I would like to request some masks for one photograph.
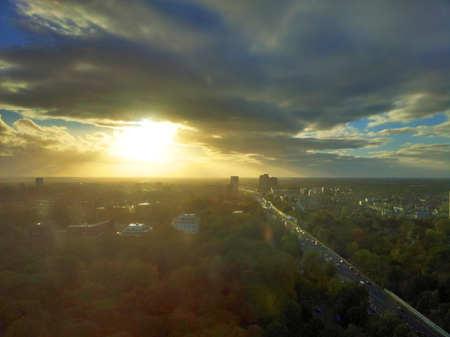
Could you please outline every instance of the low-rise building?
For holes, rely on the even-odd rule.
[[[191,233],[199,233],[199,218],[197,218],[196,214],[186,214],[184,213],[178,216],[179,217],[174,218],[170,226],[179,230],[180,230]]]
[[[297,204],[298,205],[304,205],[302,206],[309,205],[307,206],[313,205],[315,204],[315,200],[312,198],[300,198],[302,199],[298,199]]]
[[[112,221],[106,221],[101,223],[91,224],[75,225],[67,227],[67,234],[70,236],[99,236],[111,234],[115,234],[116,232],[115,227],[115,223]]]
[[[147,225],[137,223],[135,224],[129,224],[121,233],[122,236],[141,236],[147,233],[152,232],[153,232],[153,227],[151,227]]]

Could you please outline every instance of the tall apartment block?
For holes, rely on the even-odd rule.
[[[35,178],[35,187],[38,188],[42,188],[44,187],[43,182],[43,178]]]
[[[237,192],[239,189],[239,177],[237,176],[231,176],[230,190],[234,192]]]
[[[277,179],[276,177],[269,177],[268,173],[263,175],[261,175],[259,181],[259,191],[262,192],[266,192],[270,190],[272,188],[278,188]]]

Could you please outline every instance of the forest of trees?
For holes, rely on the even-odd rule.
[[[387,314],[382,318],[367,316],[368,295],[364,288],[350,282],[343,283],[335,276],[335,268],[313,252],[301,252],[295,237],[279,222],[268,223],[258,203],[245,197],[239,207],[245,211],[243,215],[232,216],[230,211],[234,206],[208,196],[191,198],[181,205],[201,216],[201,233],[192,235],[162,226],[149,235],[137,238],[124,238],[119,236],[96,238],[81,237],[60,239],[47,246],[34,246],[21,228],[8,221],[0,221],[0,336],[10,337],[77,336],[168,336],[315,336],[332,337],[411,336],[411,330],[395,316]],[[320,222],[312,220],[318,215],[310,214],[304,222],[313,232]],[[403,274],[406,267],[402,258],[398,258],[399,264],[391,268]],[[327,314],[320,318],[314,311],[315,306],[326,308]],[[437,260],[429,265],[433,269],[442,260]],[[449,296],[438,289],[437,296]],[[297,267],[301,258],[302,268]]]
[[[352,263],[378,284],[392,291],[439,325],[445,330],[450,331],[450,248],[449,244],[450,222],[447,218],[437,216],[425,219],[411,219],[393,216],[389,217],[374,216],[373,213],[363,211],[358,214],[349,214],[344,206],[341,213],[324,211],[312,212],[296,212],[300,226],[324,243],[343,256],[351,258]]]

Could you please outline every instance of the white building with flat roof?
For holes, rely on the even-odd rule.
[[[199,233],[199,218],[197,218],[196,214],[186,214],[184,213],[173,219],[172,224],[171,222],[171,227],[190,233]]]
[[[153,232],[153,227],[150,227],[150,226],[137,223],[138,224],[131,224],[126,227],[121,233],[122,236],[140,236],[149,232]]]

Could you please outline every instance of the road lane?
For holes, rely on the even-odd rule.
[[[340,263],[337,266],[337,271],[344,279],[357,282],[362,281],[366,282],[363,286],[369,291],[369,311],[374,312],[381,316],[387,310],[397,314],[405,323],[409,325],[414,332],[420,332],[431,337],[439,336],[431,330],[423,323],[412,315],[397,309],[401,306],[390,297],[380,288],[375,283],[367,284],[367,278],[354,267],[354,271],[349,268],[353,267],[347,262],[341,263],[339,262],[344,259],[324,245],[322,249],[322,244],[316,245],[310,240],[317,240],[307,233],[301,234],[296,232],[297,224],[287,220],[288,216],[278,210],[272,205],[267,206],[268,202],[261,197],[257,197],[263,208],[267,209],[268,213],[280,220],[284,222],[287,227],[293,232],[298,234],[300,243],[302,250],[311,249],[315,249],[327,258],[331,258],[336,263]],[[357,272],[361,276],[356,276]]]
[[[372,284],[367,284],[363,285],[369,292],[369,297],[371,305],[370,308],[381,316],[383,311],[390,311],[396,314],[410,326],[413,331],[418,331],[430,336],[439,336],[420,321],[413,316],[399,310],[399,304],[385,294],[381,288],[371,282]],[[305,244],[306,249],[315,249],[325,257],[331,257],[335,263],[338,262],[337,271],[348,280],[357,282],[362,281],[366,282],[368,278],[364,277],[354,266],[354,270],[350,270],[351,265],[347,262],[341,263],[342,258],[333,251],[332,251],[326,247],[316,246],[310,241],[316,239],[305,232],[303,236],[299,234],[299,239],[303,241]],[[357,277],[356,272],[361,275]]]

